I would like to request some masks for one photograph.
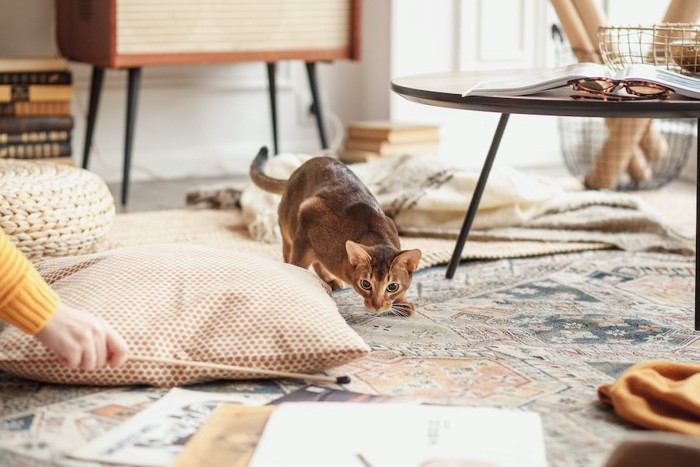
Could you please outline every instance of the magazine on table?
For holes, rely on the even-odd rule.
[[[618,72],[611,71],[606,65],[596,63],[584,62],[556,68],[532,74],[523,74],[511,77],[483,80],[464,92],[461,96],[521,96],[541,93],[558,89],[563,89],[571,94],[572,90],[567,85],[568,81],[586,78],[609,78],[615,80],[644,81],[671,88],[677,94],[686,98],[700,99],[700,79],[680,74],[655,66],[647,64],[630,64]]]

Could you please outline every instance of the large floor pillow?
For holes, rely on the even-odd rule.
[[[67,164],[34,161],[0,160],[0,226],[19,249],[32,260],[43,258],[81,254],[93,252],[106,236],[115,218],[114,200],[107,186],[99,176],[91,172]]]
[[[348,362],[366,354],[370,349],[341,316],[326,284],[310,272],[294,266],[245,254],[199,246],[170,244],[131,247],[87,255],[44,260],[36,265],[38,271],[68,305],[99,315],[126,339],[131,355],[230,365],[299,373],[314,373]],[[52,353],[30,336],[8,326],[0,333],[0,370],[36,380],[58,383],[107,385],[147,384],[157,386],[173,386],[219,379],[246,379],[269,376],[187,365],[131,361],[116,369],[105,368],[94,371],[71,370],[60,366]]]

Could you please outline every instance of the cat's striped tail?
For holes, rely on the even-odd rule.
[[[286,183],[286,180],[272,178],[264,173],[265,164],[268,158],[268,147],[263,146],[253,161],[250,168],[250,176],[254,184],[261,189],[265,191],[278,194],[282,194]]]

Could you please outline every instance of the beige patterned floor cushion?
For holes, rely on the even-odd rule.
[[[313,373],[345,363],[366,354],[369,350],[364,341],[351,329],[340,315],[326,285],[310,272],[287,264],[240,253],[190,245],[151,245],[113,250],[84,256],[50,259],[37,263],[37,269],[68,305],[98,314],[122,334],[129,346],[131,355],[223,364],[281,371]],[[0,369],[32,379],[59,383],[109,385],[145,384],[157,386],[172,386],[218,379],[250,379],[249,373],[168,364],[130,361],[118,369],[105,368],[92,372],[65,369],[58,364],[52,353],[32,338],[14,328],[6,327],[0,334]]]

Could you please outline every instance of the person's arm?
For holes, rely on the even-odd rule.
[[[59,297],[40,276],[33,266],[11,242],[4,232],[0,228],[0,319],[34,336],[40,342],[56,353],[62,364],[70,368],[77,368],[91,370],[108,364],[115,367],[124,363],[128,356],[127,346],[119,334],[114,331],[99,317],[82,311],[73,309],[59,302]]]
[[[41,330],[52,315],[59,302],[58,296],[42,279],[32,265],[12,243],[4,232],[0,229],[0,319],[30,334],[35,334]]]

